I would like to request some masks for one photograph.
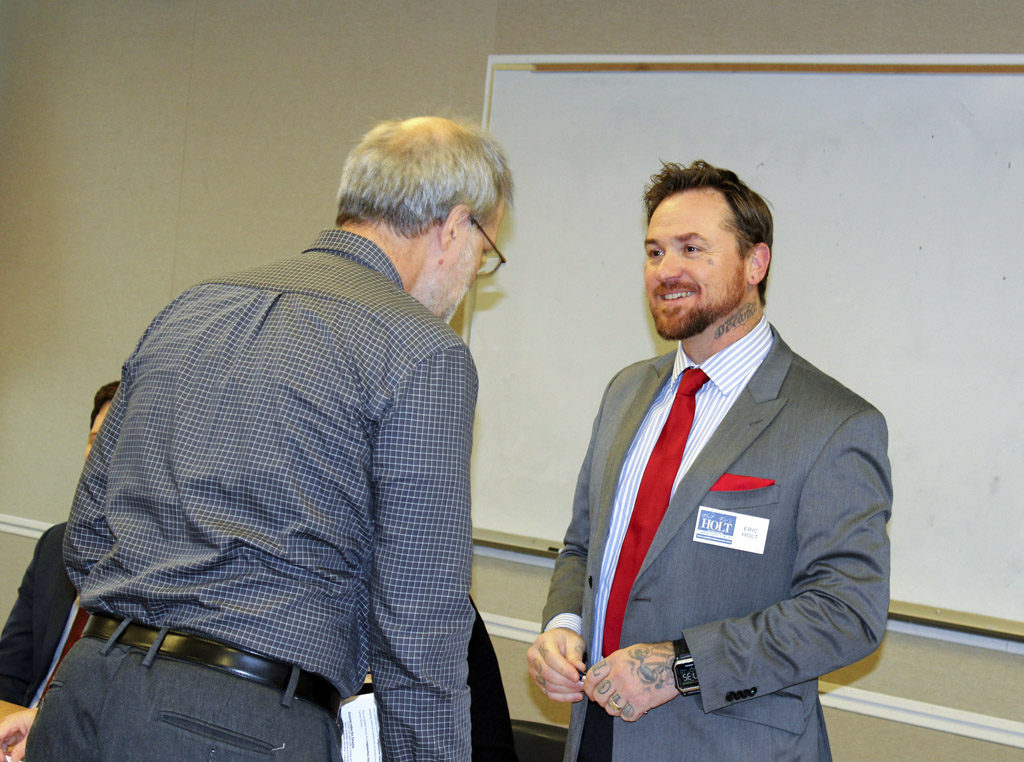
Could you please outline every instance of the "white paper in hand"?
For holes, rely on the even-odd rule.
[[[344,704],[340,710],[342,726],[342,757],[345,762],[384,762],[380,745],[377,712],[373,693],[360,695]]]

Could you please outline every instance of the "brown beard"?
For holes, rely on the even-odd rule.
[[[741,308],[746,297],[746,289],[742,270],[737,270],[735,279],[729,284],[728,289],[719,299],[687,312],[680,317],[673,317],[652,311],[657,332],[664,339],[670,341],[681,341],[698,335],[717,322],[729,316]]]

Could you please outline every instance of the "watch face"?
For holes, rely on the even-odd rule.
[[[700,689],[696,671],[692,658],[678,659],[674,664],[674,673],[677,690],[683,695],[698,693]]]
[[[694,686],[698,684],[696,670],[692,661],[682,663],[678,663],[674,666],[676,678],[676,683],[680,688],[685,687]]]

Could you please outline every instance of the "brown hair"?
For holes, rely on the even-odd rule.
[[[721,193],[733,214],[728,226],[737,237],[740,250],[744,257],[757,243],[764,243],[771,249],[773,237],[773,221],[767,202],[738,178],[734,172],[713,166],[702,160],[697,160],[686,167],[676,163],[663,163],[661,171],[654,175],[645,189],[644,198],[648,223],[659,204],[670,196],[689,190],[710,189]],[[757,286],[760,300],[764,306],[768,272]]]
[[[99,388],[94,397],[94,404],[91,415],[90,422],[90,428],[92,427],[101,408],[112,400],[119,386],[120,381],[114,381],[104,385]]]

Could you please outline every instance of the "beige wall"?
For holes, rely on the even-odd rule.
[[[895,0],[664,1],[623,4],[620,0],[553,3],[546,0],[419,1],[263,0],[0,0],[0,513],[57,522],[66,516],[80,465],[92,392],[113,377],[149,319],[176,291],[207,275],[294,253],[332,222],[332,199],[341,163],[351,142],[378,118],[435,112],[480,119],[488,54],[631,54],[1024,53],[1024,6],[1018,1]],[[874,688],[936,703],[954,701],[946,675],[977,682],[968,702],[977,711],[1020,720],[1024,712],[1012,686],[1022,676],[992,652],[936,650],[932,641],[891,639],[868,675]],[[838,759],[1020,759],[1018,751],[830,710]],[[488,613],[536,620],[547,577],[533,567],[501,567],[478,561],[475,595]],[[502,639],[497,642],[515,715],[563,721],[565,712],[546,704],[529,685],[520,667],[524,644]],[[9,606],[32,541],[0,532],[0,605]]]
[[[0,358],[0,512],[57,521],[65,516],[79,467],[92,390],[115,376],[150,317],[175,293],[198,278],[293,252],[332,220],[332,198],[341,162],[352,141],[378,118],[429,112],[481,117],[487,54],[539,53],[1023,53],[1024,7],[1018,2],[784,0],[776,3],[718,1],[622,3],[612,0],[558,3],[502,0],[419,2],[257,1],[0,0]]]

